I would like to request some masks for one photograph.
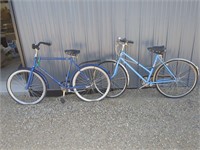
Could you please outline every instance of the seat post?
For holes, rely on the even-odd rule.
[[[73,58],[70,58],[69,67],[66,77],[65,81],[66,79],[66,86],[69,80],[70,74],[70,73],[72,65]]]

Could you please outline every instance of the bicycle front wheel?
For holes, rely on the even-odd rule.
[[[120,65],[119,63],[118,68],[116,75],[111,78],[111,87],[109,92],[107,96],[108,97],[114,98],[120,96],[126,89],[129,82],[129,76],[128,72],[125,67],[121,64]],[[98,65],[100,65],[108,70],[111,77],[114,73],[114,71],[116,67],[116,61],[110,60],[102,62]]]
[[[40,75],[34,72],[33,72],[29,87],[27,87],[29,76],[31,72],[30,70],[22,69],[24,70],[20,70],[16,71],[10,75],[7,81],[7,88],[8,92],[13,99],[17,102],[21,104],[35,104],[39,102],[45,97],[46,91],[46,86],[44,81]]]
[[[197,69],[194,65],[193,63],[184,59],[174,59],[167,61],[167,62],[159,67],[158,68],[155,73],[154,75],[154,79],[153,80],[157,82],[156,85],[158,91],[167,97],[173,98],[177,98],[182,97],[188,94],[193,90],[197,83],[198,77],[198,73]]]
[[[99,101],[103,99],[108,93],[110,89],[110,79],[106,72],[102,69],[98,67],[94,66],[86,66],[88,67],[84,67],[74,75],[72,82],[73,88],[74,86],[74,91],[78,97],[85,101]]]

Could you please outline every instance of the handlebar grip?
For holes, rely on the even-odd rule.
[[[51,43],[45,42],[39,42],[38,45],[42,44],[46,45],[51,46]]]
[[[121,39],[118,41],[126,43],[127,39],[126,41],[126,38],[122,38],[124,39]]]
[[[133,44],[135,43],[132,41],[128,41],[128,43]]]

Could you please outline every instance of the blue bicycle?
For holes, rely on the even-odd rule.
[[[105,69],[97,65],[93,64],[81,65],[83,66],[77,65],[75,61],[77,56],[80,52],[80,50],[64,50],[68,57],[39,57],[38,53],[40,48],[39,47],[41,44],[50,46],[50,43],[42,42],[37,43],[39,44],[33,44],[32,47],[35,51],[33,66],[30,68],[22,68],[12,73],[9,77],[7,81],[7,88],[8,92],[13,99],[17,102],[21,104],[35,104],[39,102],[44,98],[49,87],[48,81],[46,77],[47,76],[53,80],[54,82],[58,84],[63,92],[63,97],[65,94],[65,92],[73,92],[81,99],[85,101],[98,101],[103,99],[108,93],[110,89],[110,79]],[[65,78],[64,82],[58,80],[48,73],[45,69],[41,67],[40,62],[43,61],[57,61],[55,60],[64,61],[69,61],[69,69]],[[75,72],[71,72],[72,65],[76,67]]]
[[[163,46],[155,46],[147,48],[150,52],[155,53],[155,55],[152,67],[149,68],[144,66],[130,56],[125,52],[125,47],[129,44],[135,43],[126,39],[118,38],[115,50],[118,57],[117,60],[107,60],[100,63],[100,65],[106,68],[110,71],[111,81],[111,87],[110,91],[107,96],[110,97],[115,97],[119,96],[124,92],[127,87],[129,83],[129,76],[128,72],[126,68],[127,67],[137,75],[141,80],[141,88],[154,85],[157,87],[158,91],[167,97],[174,98],[178,98],[186,95],[190,93],[195,87],[197,83],[198,79],[199,71],[197,66],[192,62],[185,59],[177,58],[172,59],[165,62],[163,59],[163,55],[166,51],[166,48]],[[144,76],[142,75],[132,67],[130,63],[135,64],[142,68],[147,75]],[[119,51],[118,46],[122,47]],[[125,63],[126,67],[123,65]]]

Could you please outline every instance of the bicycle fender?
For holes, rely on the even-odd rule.
[[[197,75],[199,76],[199,69],[197,65],[196,65],[192,62],[186,59],[182,58],[174,58],[170,59],[164,62],[165,65],[167,63],[174,60],[179,60],[187,62],[193,65],[197,71]],[[155,77],[155,75],[157,71],[163,64],[162,64],[160,65],[159,65],[157,69],[155,71],[153,75],[153,81]]]
[[[84,64],[80,66],[79,70],[76,71],[72,73],[71,78],[72,76],[71,81],[72,82],[74,77],[76,73],[80,71],[82,68],[90,66],[98,67],[99,68],[106,72],[106,73],[109,77],[110,79],[109,71],[103,67],[98,64]]]
[[[101,61],[100,59],[95,59],[97,60],[92,60],[83,62],[78,65],[80,66],[93,63],[93,64],[96,63],[97,63]]]
[[[196,68],[198,75],[199,77],[199,67],[191,61],[183,58],[173,58],[171,59],[166,61],[165,63],[167,63],[173,60],[181,60],[187,62],[191,64]]]
[[[47,88],[48,89],[49,88],[49,84],[47,78],[39,71],[35,69],[34,72],[41,76],[41,77],[44,81]],[[20,67],[19,71],[20,70],[24,69],[28,70],[32,70],[31,69],[30,67]]]
[[[80,69],[88,66],[92,66],[100,68],[103,70],[109,75],[109,71],[105,68],[101,66],[98,64],[83,64],[80,68]]]

